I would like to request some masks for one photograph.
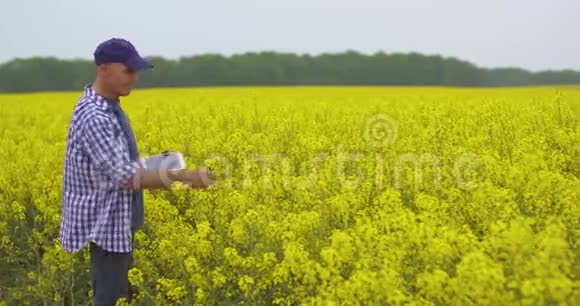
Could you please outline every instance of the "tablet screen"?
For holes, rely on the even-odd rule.
[[[157,169],[161,168],[166,169],[176,170],[185,168],[185,163],[182,156],[180,152],[171,152],[157,155],[149,156],[142,159],[143,166],[147,169]]]

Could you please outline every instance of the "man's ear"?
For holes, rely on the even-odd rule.
[[[108,64],[101,64],[97,66],[97,71],[101,73],[106,72],[108,69]]]

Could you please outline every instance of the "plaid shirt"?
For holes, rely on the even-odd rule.
[[[111,252],[132,252],[131,209],[133,191],[123,187],[136,173],[138,162],[130,162],[128,143],[119,123],[112,111],[108,101],[97,95],[88,85],[74,108],[68,132],[64,165],[60,234],[60,244],[63,249],[71,253],[80,250],[91,241]]]

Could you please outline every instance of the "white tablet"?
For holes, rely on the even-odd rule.
[[[178,170],[185,169],[186,165],[183,156],[180,152],[172,152],[166,151],[162,153],[157,155],[147,156],[141,159],[141,162],[144,168],[149,169],[159,169]]]

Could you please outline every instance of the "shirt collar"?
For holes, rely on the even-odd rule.
[[[88,97],[93,101],[94,101],[97,106],[103,110],[107,110],[111,111],[116,109],[120,109],[120,103],[118,99],[116,100],[111,100],[97,94],[92,88],[93,83],[88,83],[90,84],[85,85],[84,91],[84,96]]]

